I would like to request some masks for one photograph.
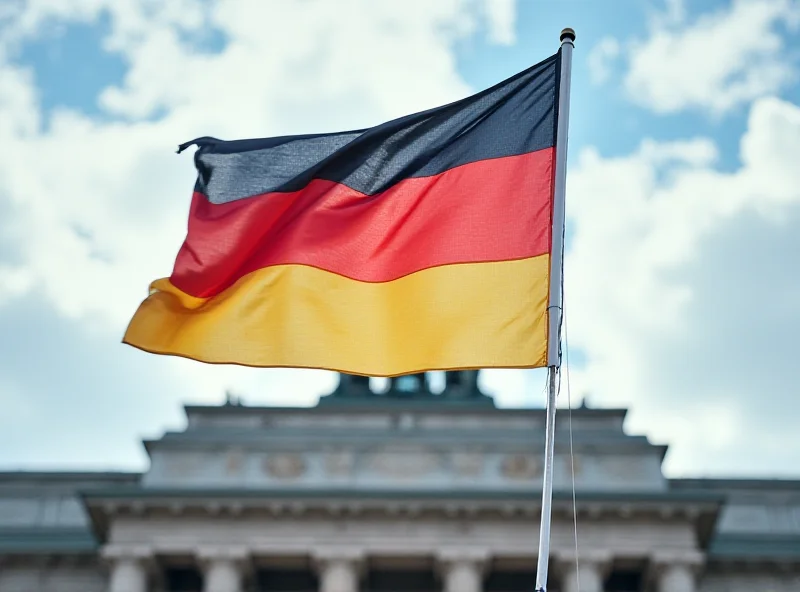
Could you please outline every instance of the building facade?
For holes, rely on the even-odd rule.
[[[539,409],[499,409],[478,389],[476,372],[455,372],[447,374],[445,391],[431,395],[424,374],[392,380],[387,394],[372,393],[367,380],[343,375],[338,389],[311,408],[252,407],[230,400],[222,406],[186,406],[187,428],[143,442],[151,462],[144,474],[0,472],[0,592],[533,592],[541,498],[545,413]],[[557,419],[554,507],[549,592],[800,592],[800,481],[770,480],[667,479],[660,470],[667,447],[624,432],[625,409],[578,408],[572,411],[573,454],[571,458],[567,412]],[[572,464],[577,497],[578,562],[573,531]]]

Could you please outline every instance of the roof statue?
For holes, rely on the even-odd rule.
[[[362,400],[377,401],[401,400],[443,402],[448,401],[491,401],[491,398],[480,390],[478,382],[479,370],[454,370],[445,372],[445,389],[439,394],[433,392],[430,387],[429,374],[425,372],[409,374],[390,378],[388,388],[383,394],[371,390],[369,377],[340,373],[339,384],[331,394],[322,399],[327,400]]]
[[[242,406],[241,398],[230,390],[226,390],[225,395],[226,398],[225,403],[226,406]]]

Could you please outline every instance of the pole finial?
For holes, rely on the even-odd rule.
[[[560,40],[562,43],[566,40],[574,43],[576,36],[574,29],[570,28],[564,28],[561,32],[560,36]]]

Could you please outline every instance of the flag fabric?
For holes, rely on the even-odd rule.
[[[560,59],[560,53],[484,91],[454,103],[358,131],[231,141],[202,137],[179,147],[198,146],[194,157],[198,175],[190,209],[187,235],[170,277],[156,280],[128,326],[123,342],[152,353],[178,355],[205,362],[270,367],[318,368],[372,376],[390,376],[429,370],[506,367],[529,368],[547,365],[547,314]]]

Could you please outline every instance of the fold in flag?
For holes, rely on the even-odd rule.
[[[231,141],[203,137],[179,147],[197,146],[195,160],[198,176],[191,204],[187,236],[177,256],[172,276],[154,282],[127,329],[123,342],[152,353],[178,355],[205,362],[270,367],[304,367],[375,376],[389,376],[431,370],[504,367],[529,368],[547,365],[547,321],[560,52],[488,90],[456,102],[359,131]]]

